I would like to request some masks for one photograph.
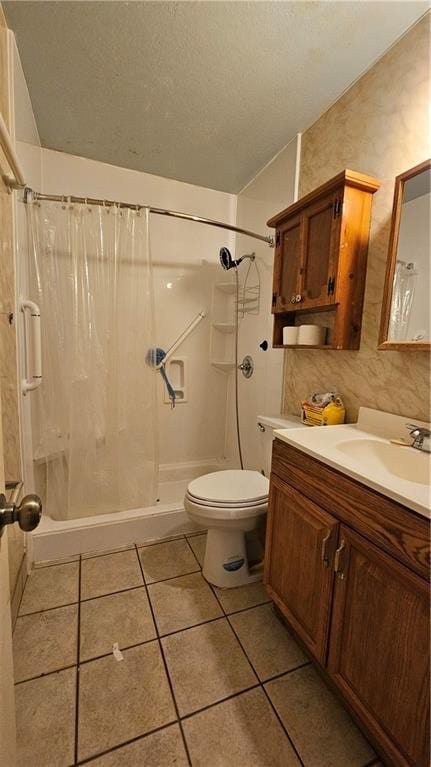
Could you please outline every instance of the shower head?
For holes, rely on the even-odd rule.
[[[242,261],[246,258],[248,258],[253,261],[255,258],[255,253],[247,254],[236,260],[233,259],[231,253],[227,247],[222,247],[219,252],[219,257],[220,263],[223,269],[228,270],[232,268],[237,268]]]
[[[228,248],[226,247],[222,247],[219,252],[219,257],[220,263],[223,269],[228,270],[232,268],[232,267],[236,265],[234,261]]]

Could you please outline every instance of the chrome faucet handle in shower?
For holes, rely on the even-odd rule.
[[[254,361],[250,355],[246,355],[243,360],[238,366],[238,369],[241,370],[245,378],[250,378],[254,371]]]

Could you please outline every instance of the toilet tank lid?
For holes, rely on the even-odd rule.
[[[275,416],[271,416],[257,415],[257,422],[274,429],[283,429],[300,427],[304,427],[304,424],[301,422],[300,417],[292,414],[293,415],[280,416],[282,415]]]

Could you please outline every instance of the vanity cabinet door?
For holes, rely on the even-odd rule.
[[[341,527],[340,540],[342,547],[334,592],[333,614],[330,637],[328,670],[344,696],[369,730],[382,743],[394,766],[429,767],[429,646],[430,642],[429,621],[429,595],[427,582],[348,528]]]
[[[272,598],[309,650],[321,663],[325,662],[334,575],[333,558],[337,540],[338,523],[334,518],[273,474],[271,480],[268,514],[265,562],[265,582]]]

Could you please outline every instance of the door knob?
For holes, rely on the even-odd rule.
[[[38,495],[32,494],[26,495],[19,505],[8,502],[4,494],[0,494],[0,537],[6,525],[18,522],[19,526],[23,531],[28,532],[34,530],[39,524],[42,513],[42,502]]]

